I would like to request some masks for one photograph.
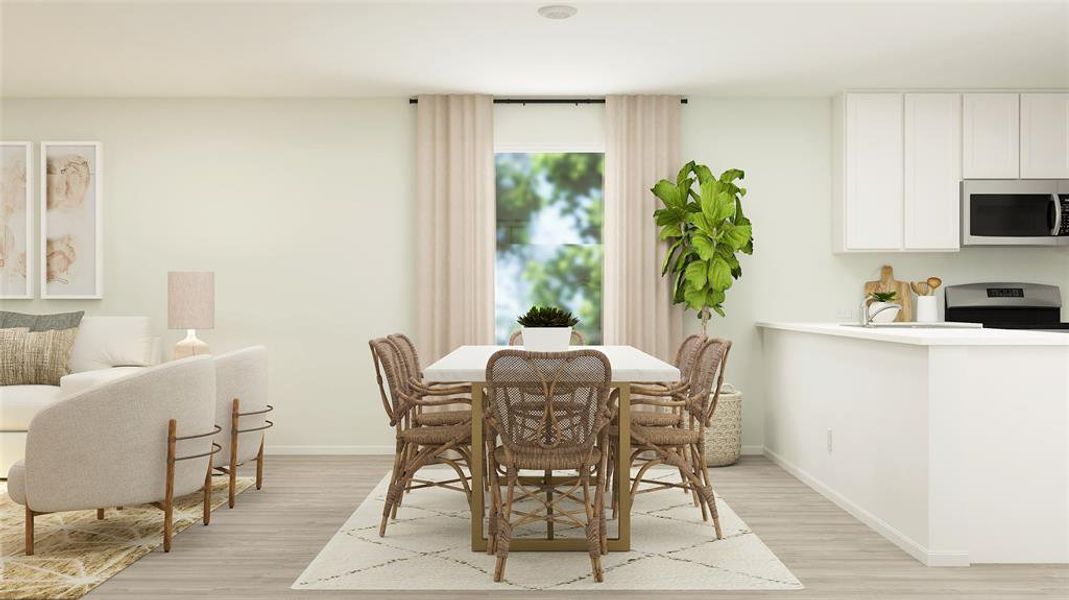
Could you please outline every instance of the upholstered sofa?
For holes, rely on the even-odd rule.
[[[152,335],[148,317],[86,316],[81,321],[70,356],[70,374],[62,378],[59,386],[43,385],[22,385],[0,386],[0,476],[5,475],[12,464],[23,458],[28,424],[37,413],[61,399],[103,383],[125,376],[160,362],[160,340]]]

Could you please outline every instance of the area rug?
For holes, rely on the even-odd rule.
[[[384,478],[292,585],[295,590],[664,590],[780,590],[803,589],[803,585],[719,496],[717,502],[724,538],[717,541],[711,524],[702,521],[700,512],[681,491],[671,490],[638,495],[632,513],[632,551],[603,555],[604,583],[592,582],[590,565],[585,552],[512,552],[508,560],[505,583],[491,581],[496,557],[470,550],[470,514],[463,494],[438,488],[421,489],[405,497],[396,521],[391,522],[385,538],[378,537],[378,528],[389,477]],[[582,537],[582,532],[557,525],[557,537]],[[540,531],[516,531],[515,537],[543,536],[545,524],[536,524]],[[679,477],[676,471],[657,471],[654,478]],[[608,527],[614,533],[613,520]]]
[[[0,599],[41,600],[81,598],[94,588],[162,545],[163,512],[151,505],[131,506],[122,510],[108,509],[104,520],[97,520],[95,510],[48,514],[35,518],[35,556],[24,556],[24,507],[13,502],[2,487],[0,492]],[[202,493],[196,493],[175,499],[174,518],[174,533],[180,532],[194,523],[199,523],[202,515]],[[227,502],[227,480],[217,477],[213,484],[212,509],[217,508]],[[241,493],[253,485],[255,479],[239,477],[237,491]],[[172,552],[182,552],[181,539],[177,537],[172,544]]]

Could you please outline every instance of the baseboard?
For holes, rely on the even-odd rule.
[[[932,551],[895,528],[877,516],[859,506],[802,469],[765,447],[763,453],[777,465],[887,539],[924,565],[932,567],[957,566],[967,566],[971,564],[967,552],[958,552]]]
[[[759,456],[764,454],[764,447],[761,445],[743,445],[741,448],[741,455],[757,455]]]
[[[392,456],[395,450],[394,445],[266,445],[264,454],[273,455],[388,455]]]

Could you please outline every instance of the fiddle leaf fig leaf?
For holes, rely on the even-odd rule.
[[[700,233],[693,236],[691,242],[694,249],[702,260],[709,260],[713,257],[715,249],[715,243],[706,235]]]
[[[725,290],[731,287],[733,280],[730,266],[723,258],[716,256],[708,263],[709,265],[707,278],[710,285],[714,290]]]
[[[662,179],[655,184],[651,191],[667,207],[673,207],[682,208],[684,201],[677,185],[667,180]]]
[[[685,273],[686,280],[690,287],[697,288],[704,288],[708,282],[707,275],[707,269],[706,262],[701,260],[690,263],[687,267]]]

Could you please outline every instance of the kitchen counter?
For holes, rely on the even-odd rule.
[[[869,328],[832,323],[808,322],[757,322],[758,328],[798,332],[921,346],[1069,346],[1069,332],[1065,333],[1018,330],[971,328]]]
[[[774,462],[928,566],[962,566],[974,563],[1069,563],[1069,379],[1069,334],[995,329],[872,329],[824,323],[765,323],[759,323],[765,452]]]

